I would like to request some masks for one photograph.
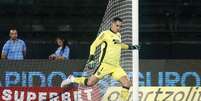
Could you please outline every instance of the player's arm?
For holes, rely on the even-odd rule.
[[[106,34],[103,33],[99,34],[97,38],[95,40],[90,47],[90,55],[94,55],[96,50],[96,47],[101,44],[104,40],[105,39],[105,35]]]
[[[138,45],[131,45],[123,43],[120,43],[122,49],[134,50],[135,49],[140,49],[140,46]],[[121,39],[121,34],[119,32],[118,34]]]
[[[99,34],[97,38],[95,40],[90,47],[90,54],[86,65],[87,67],[92,69],[92,68],[96,67],[96,64],[94,60],[95,58],[94,53],[95,55],[96,47],[102,43],[105,39],[106,38],[104,34],[105,33],[100,33],[102,34]]]
[[[129,45],[122,43],[121,44],[121,48],[124,49],[128,49],[129,47]]]
[[[138,45],[130,45],[123,43],[121,43],[121,48],[124,49],[134,50],[135,49],[139,49],[141,47]]]

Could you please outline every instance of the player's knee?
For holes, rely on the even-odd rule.
[[[93,86],[95,83],[96,82],[90,79],[85,79],[85,86]]]
[[[95,82],[90,80],[87,82],[87,86],[91,86],[95,85]]]
[[[131,86],[131,83],[132,82],[128,81],[123,83],[123,87],[128,88],[128,90]]]

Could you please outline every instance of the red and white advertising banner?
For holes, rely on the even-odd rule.
[[[100,96],[99,89],[96,88],[98,87],[81,87],[83,88],[78,90],[78,88],[76,87],[69,87],[65,89],[64,89],[57,87],[0,87],[0,101],[100,101]],[[95,96],[97,97],[92,97]]]

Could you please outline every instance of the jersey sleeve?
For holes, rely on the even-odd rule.
[[[128,49],[129,47],[127,44],[123,43],[121,43],[121,48],[124,49]],[[121,34],[119,33],[117,33],[120,38],[121,38]]]
[[[123,43],[121,43],[121,48],[124,49],[128,49],[129,47],[127,44]]]
[[[96,47],[99,45],[105,40],[106,36],[104,32],[102,32],[102,33],[98,35],[98,36],[95,40],[90,47],[90,55],[94,55],[96,50]]]

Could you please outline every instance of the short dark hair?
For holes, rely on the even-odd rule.
[[[17,30],[16,26],[12,24],[10,25],[9,26],[9,30]]]
[[[115,17],[115,19],[114,17],[112,21],[114,22],[118,21],[123,22],[123,20],[121,18],[117,17]]]

